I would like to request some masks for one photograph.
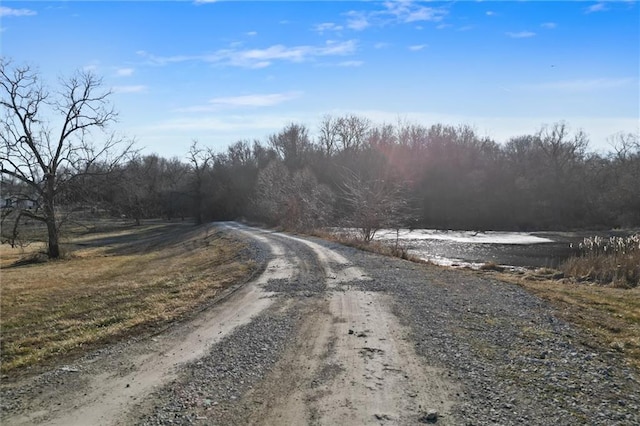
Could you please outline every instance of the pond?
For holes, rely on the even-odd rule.
[[[586,236],[592,234],[561,232],[538,232],[530,233],[489,231],[483,232],[422,229],[413,230],[401,229],[397,235],[396,230],[379,230],[374,239],[390,244],[395,244],[397,238],[399,244],[407,249],[410,254],[440,265],[478,268],[483,264],[490,262],[507,267],[520,268],[536,268],[547,267],[554,268],[577,251],[574,247]]]

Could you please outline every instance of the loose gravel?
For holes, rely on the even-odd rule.
[[[640,424],[640,385],[636,371],[626,366],[618,353],[589,345],[589,335],[556,318],[550,306],[516,285],[496,281],[461,271],[443,269],[380,256],[331,243],[313,240],[338,252],[368,273],[372,280],[342,284],[337,290],[359,289],[390,294],[394,300],[394,312],[403,324],[409,327],[416,351],[429,364],[444,368],[461,389],[453,413],[457,423],[467,425],[636,425]],[[147,425],[183,424],[242,424],[249,408],[242,398],[275,364],[301,320],[300,309],[275,307],[221,342],[205,359],[185,368],[182,377],[153,397],[160,402],[140,423]],[[294,283],[279,279],[269,282],[266,289],[286,298],[321,296],[326,289],[317,262],[302,244],[277,239],[303,259],[302,273]]]
[[[232,334],[215,346],[207,356],[196,362],[183,367],[181,377],[150,396],[155,404],[147,414],[131,422],[144,425],[189,425],[197,422],[201,424],[242,424],[242,417],[247,414],[241,409],[243,396],[274,366],[289,341],[295,334],[294,326],[300,319],[299,312],[295,307],[279,312],[272,309],[258,316],[251,323],[240,327]],[[138,412],[145,410],[141,407]]]
[[[368,254],[339,246],[332,246],[368,272],[374,281],[355,284],[363,289],[393,294],[395,302],[394,312],[411,330],[417,353],[425,357],[428,363],[446,368],[463,389],[455,413],[461,424],[470,425],[490,424],[567,425],[640,425],[640,384],[636,370],[627,366],[620,354],[590,345],[589,335],[556,318],[550,306],[518,286],[480,277],[463,271],[446,270]]]
[[[127,420],[127,424],[157,425],[220,424],[245,424],[255,402],[246,397],[274,368],[294,339],[309,306],[321,303],[327,291],[346,291],[354,289],[385,293],[392,296],[394,313],[409,330],[416,352],[427,364],[443,369],[460,388],[452,413],[457,425],[640,425],[640,384],[637,371],[626,365],[619,353],[591,344],[588,331],[580,330],[558,319],[549,305],[516,285],[504,283],[462,271],[450,270],[385,257],[314,239],[318,243],[335,250],[367,273],[371,280],[338,284],[335,290],[328,290],[318,259],[306,245],[272,235],[300,264],[300,275],[294,280],[272,280],[264,287],[276,297],[275,303],[249,323],[237,329],[213,347],[208,355],[181,368],[177,378],[142,401]],[[262,265],[271,257],[262,244],[252,243],[252,255]],[[49,378],[55,380],[73,373],[63,372]]]

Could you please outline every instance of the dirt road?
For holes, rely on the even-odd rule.
[[[556,319],[547,305],[517,287],[465,274],[364,253],[334,244],[227,223],[219,226],[243,235],[265,254],[266,271],[252,283],[229,290],[214,307],[187,324],[178,325],[151,339],[124,342],[17,386],[3,388],[3,425],[55,424],[64,425],[173,424],[355,425],[463,424],[640,424],[640,386],[635,371],[626,367],[615,353],[584,345],[589,337]]]

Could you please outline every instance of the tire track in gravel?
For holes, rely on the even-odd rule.
[[[294,258],[276,241],[251,233],[251,237],[268,247],[272,257],[263,273],[252,282],[229,290],[214,307],[200,314],[194,320],[144,342],[144,348],[135,344],[116,355],[116,359],[109,359],[109,365],[117,368],[101,368],[97,365],[80,365],[67,371],[75,377],[67,381],[77,384],[76,390],[71,385],[66,388],[41,386],[28,401],[24,401],[19,413],[10,413],[2,419],[2,424],[21,425],[35,425],[40,424],[70,426],[75,425],[107,425],[118,424],[119,420],[136,401],[143,398],[155,388],[175,378],[177,368],[182,364],[198,359],[207,353],[212,346],[270,306],[274,300],[261,288],[271,280],[290,280],[297,274],[298,268]],[[21,394],[30,394],[21,390]]]
[[[353,289],[350,284],[366,285],[371,279],[366,273],[340,254],[316,242],[284,234],[242,227],[244,231],[258,238],[266,236],[286,244],[286,239],[311,250],[324,270],[328,293],[318,301],[307,317],[294,343],[268,378],[245,398],[261,401],[261,407],[252,413],[247,423],[266,425],[299,424],[333,425],[338,424],[414,424],[426,420],[425,415],[430,408],[439,412],[439,424],[454,424],[451,411],[457,388],[447,380],[445,372],[427,365],[416,355],[407,331],[390,311],[390,298],[379,293]]]

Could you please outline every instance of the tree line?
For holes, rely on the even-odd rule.
[[[584,229],[640,226],[640,135],[621,133],[611,137],[611,152],[600,154],[589,151],[588,136],[580,131],[572,132],[563,121],[542,128],[535,133],[515,136],[503,144],[478,134],[471,126],[415,123],[375,124],[365,117],[350,114],[323,117],[316,130],[294,122],[261,141],[237,141],[220,153],[193,140],[183,159],[139,154],[130,140],[120,138],[108,130],[116,115],[108,100],[110,92],[101,88],[100,78],[83,71],[61,82],[61,90],[50,94],[42,84],[37,73],[27,66],[16,66],[5,60],[0,62],[0,104],[4,114],[0,134],[0,169],[2,177],[2,241],[14,239],[25,220],[35,220],[47,225],[50,257],[58,257],[59,226],[65,216],[77,210],[128,218],[139,223],[142,219],[162,217],[170,219],[194,218],[196,222],[240,219],[297,230],[328,226],[350,226],[360,229],[365,240],[372,238],[378,228],[420,227],[448,229],[504,230]],[[63,118],[59,127],[52,128],[41,111]]]
[[[606,154],[589,153],[587,134],[570,131],[565,123],[556,123],[533,134],[513,137],[505,145],[478,135],[470,126],[424,125],[409,123],[374,126],[367,118],[349,115],[342,117],[324,117],[316,139],[305,125],[293,123],[267,138],[267,142],[241,141],[232,144],[223,152],[216,152],[193,141],[185,160],[163,158],[156,155],[137,156],[107,174],[86,182],[93,193],[93,200],[111,211],[137,220],[154,217],[194,217],[197,222],[242,219],[298,230],[331,225],[377,228],[384,227],[420,227],[445,229],[504,230],[584,229],[640,226],[640,143],[636,134],[618,134],[612,141],[612,151]]]

